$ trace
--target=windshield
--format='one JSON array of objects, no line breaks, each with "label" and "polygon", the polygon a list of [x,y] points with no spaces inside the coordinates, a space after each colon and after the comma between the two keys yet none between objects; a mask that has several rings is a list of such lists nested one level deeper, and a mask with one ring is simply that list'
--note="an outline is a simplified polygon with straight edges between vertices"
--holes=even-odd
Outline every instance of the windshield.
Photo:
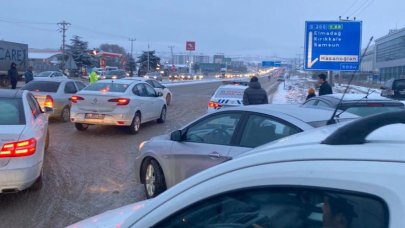
[{"label": "windshield", "polygon": [[36,81],[34,80],[22,87],[23,90],[26,90],[36,92],[47,92],[56,93],[61,83],[60,82],[46,81]]},{"label": "windshield", "polygon": [[21,99],[16,99],[0,98],[0,125],[24,125],[25,123],[25,117],[23,105]]},{"label": "windshield", "polygon": [[45,71],[47,72],[42,72],[34,76],[39,77],[48,77],[53,73],[49,71]]},{"label": "windshield", "polygon": [[96,83],[89,86],[82,90],[87,91],[92,91],[109,92],[115,92],[124,93],[127,89],[129,86],[128,84],[112,83],[106,83],[98,82],[100,83]]},{"label": "windshield", "polygon": [[383,106],[381,107],[352,107],[347,109],[346,111],[353,114],[363,117],[381,113],[397,111],[404,110],[404,107],[402,106]]}]

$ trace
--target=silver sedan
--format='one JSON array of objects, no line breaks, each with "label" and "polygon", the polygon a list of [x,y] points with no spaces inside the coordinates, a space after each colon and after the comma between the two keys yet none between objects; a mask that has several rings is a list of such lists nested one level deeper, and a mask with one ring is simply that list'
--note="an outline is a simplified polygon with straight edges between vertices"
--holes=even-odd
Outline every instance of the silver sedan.
[{"label": "silver sedan", "polygon": [[70,108],[71,104],[70,99],[72,95],[83,89],[86,85],[80,81],[68,79],[60,78],[45,78],[41,79],[37,78],[30,82],[21,89],[30,91],[35,97],[40,105],[42,110],[45,110],[45,107],[53,108],[54,112],[50,117],[57,118],[67,123],[70,119]]},{"label": "silver sedan", "polygon": [[[149,141],[143,142],[139,147],[139,153],[136,158],[136,175],[139,181],[144,184],[146,194],[148,198],[154,197],[183,180],[203,170],[229,160],[251,149],[284,137],[325,125],[332,115],[334,110],[330,109],[321,110],[290,105],[262,105],[258,106],[244,106],[220,111],[206,115],[194,122],[179,130],[175,131],[168,135],[164,135],[153,138]],[[339,117],[338,122],[359,118],[352,114],[347,113]]]}]

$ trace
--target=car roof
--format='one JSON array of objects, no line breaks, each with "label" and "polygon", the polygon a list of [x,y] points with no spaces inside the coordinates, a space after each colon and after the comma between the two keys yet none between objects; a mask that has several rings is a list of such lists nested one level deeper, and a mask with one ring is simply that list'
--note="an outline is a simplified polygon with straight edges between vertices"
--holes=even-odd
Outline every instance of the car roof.
[{"label": "car roof", "polygon": [[19,90],[4,89],[0,89],[0,97],[3,98],[22,98],[23,92],[25,91]]},{"label": "car roof", "polygon": [[105,80],[100,80],[95,83],[110,83],[125,84],[129,85],[137,81],[138,82],[145,82],[143,81],[134,80],[122,79],[114,79],[116,80],[108,79],[103,79]]},{"label": "car roof", "polygon": [[[141,77],[127,77],[125,78],[119,79],[121,80],[136,81],[140,81],[144,82],[147,80]],[[154,80],[152,79],[147,79],[150,80]]]},{"label": "car roof", "polygon": [[[401,104],[401,102],[389,98],[383,97],[378,94],[371,94],[365,98],[367,94],[346,94],[342,100],[342,104],[359,103],[368,103],[372,102],[377,103],[390,103]],[[323,100],[331,102],[335,105],[337,105],[342,97],[343,94],[331,94],[329,95],[318,96],[310,99],[313,100]]]},{"label": "car roof", "polygon": [[[276,112],[276,113],[290,116],[307,123],[328,120],[332,115],[334,110],[326,108],[324,109],[319,109],[311,107],[304,107],[299,105],[279,104],[269,104],[265,105],[259,105],[241,106],[233,108],[225,109],[222,111],[231,110],[235,110],[248,111],[266,114],[272,115],[271,114]],[[343,113],[347,115],[339,116],[343,119],[350,118],[358,118],[358,116],[348,113]]]},{"label": "car roof", "polygon": [[247,86],[239,85],[234,85],[230,84],[232,85],[223,85],[218,88],[218,90],[221,89],[244,89],[248,88]]},{"label": "car roof", "polygon": [[58,78],[60,77],[49,78],[45,77],[43,78],[35,78],[33,81],[33,82],[38,81],[54,82],[58,82],[71,81],[77,81],[72,79],[62,77]]}]

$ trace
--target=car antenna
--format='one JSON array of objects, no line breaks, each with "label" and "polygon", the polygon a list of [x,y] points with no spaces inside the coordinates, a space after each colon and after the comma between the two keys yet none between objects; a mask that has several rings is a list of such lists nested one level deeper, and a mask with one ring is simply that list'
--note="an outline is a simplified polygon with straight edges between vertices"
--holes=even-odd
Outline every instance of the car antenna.
[{"label": "car antenna", "polygon": [[[369,89],[366,95],[362,98],[356,101],[357,102],[353,104],[355,105],[359,103],[365,99],[368,99],[368,96],[374,93],[376,90],[373,90]],[[340,117],[341,114],[345,113],[348,109],[344,110],[343,109],[340,113],[335,115],[336,117]]]},{"label": "car antenna", "polygon": [[374,37],[372,36],[369,41],[366,48],[361,56],[359,64],[357,70],[353,72],[353,73],[348,83],[340,100],[333,113],[331,117],[327,122],[327,125],[335,124],[336,122],[335,118],[338,110],[344,98],[350,87],[353,80],[356,75],[360,70],[361,64],[366,53],[367,53],[369,47],[370,47],[372,40],[373,42]]}]

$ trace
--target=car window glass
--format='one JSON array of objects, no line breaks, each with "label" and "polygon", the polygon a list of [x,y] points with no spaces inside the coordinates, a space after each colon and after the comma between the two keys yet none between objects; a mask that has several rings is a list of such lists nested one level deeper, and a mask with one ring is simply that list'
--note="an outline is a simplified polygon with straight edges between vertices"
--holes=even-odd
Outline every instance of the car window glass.
[{"label": "car window glass", "polygon": [[346,110],[346,112],[351,113],[357,115],[361,117],[364,117],[377,114],[389,112],[398,111],[404,110],[402,109],[405,107],[401,106],[388,106],[374,107],[370,107],[365,106],[361,107],[351,107]]},{"label": "car window glass", "polygon": [[198,123],[188,129],[186,135],[186,140],[184,141],[190,142],[211,144],[226,145],[230,145],[232,137],[239,122],[242,114],[234,113],[228,113],[226,114],[221,114],[212,116],[202,120]]},{"label": "car window glass", "polygon": [[14,99],[6,98],[0,98],[0,125],[24,125],[25,123],[25,117],[23,105],[21,97],[20,99],[12,98]]},{"label": "car window glass", "polygon": [[76,85],[79,91],[85,88],[86,86],[84,83],[76,81]]},{"label": "car window glass", "polygon": [[326,102],[320,101],[319,101],[317,105],[317,106],[322,107],[330,108],[330,107]]},{"label": "car window glass", "polygon": [[280,227],[299,228],[306,227],[317,228],[326,227],[331,228],[348,227],[357,227],[380,228],[388,227],[388,212],[384,202],[378,198],[365,194],[333,191],[331,190],[319,190],[311,188],[280,188],[263,187],[261,188],[239,190],[221,194],[201,201],[191,205],[154,225],[153,228],[164,227],[168,228],[181,227],[234,227],[265,228]]},{"label": "car window glass", "polygon": [[145,97],[147,96],[146,88],[145,88],[144,84],[137,84],[136,87],[138,92],[138,96]]},{"label": "car window glass", "polygon": [[129,84],[123,84],[111,82],[98,82],[88,86],[83,90],[88,91],[92,91],[109,92],[113,92],[124,93],[127,89],[129,86]]},{"label": "car window glass", "polygon": [[152,97],[156,97],[156,95],[157,97],[156,92],[153,87],[152,87],[148,84],[144,84],[144,85],[146,89],[147,96]]},{"label": "car window glass", "polygon": [[23,89],[21,90],[25,90],[37,92],[49,92],[53,93],[57,92],[58,88],[59,88],[60,82],[44,81],[35,81],[35,80],[30,82],[21,88]]},{"label": "car window glass", "polygon": [[65,87],[64,92],[68,94],[73,94],[77,92],[77,90],[73,82],[67,82],[65,85]]},{"label": "car window glass", "polygon": [[395,90],[405,90],[405,80],[396,80],[393,87],[394,87]]},{"label": "car window glass", "polygon": [[292,127],[275,120],[271,116],[251,115],[249,117],[241,139],[241,143],[240,143],[242,147],[256,147],[276,140],[282,138],[301,132],[298,128]]},{"label": "car window glass", "polygon": [[303,105],[306,106],[314,106],[316,104],[317,100],[313,99],[309,100]]},{"label": "car window glass", "polygon": [[157,88],[163,88],[163,84],[162,86],[159,82],[155,81],[152,81],[154,87]]},{"label": "car window glass", "polygon": [[31,111],[31,112],[35,119],[36,118],[42,113],[41,109],[37,101],[34,97],[31,96],[33,95],[28,95],[27,98]]}]

